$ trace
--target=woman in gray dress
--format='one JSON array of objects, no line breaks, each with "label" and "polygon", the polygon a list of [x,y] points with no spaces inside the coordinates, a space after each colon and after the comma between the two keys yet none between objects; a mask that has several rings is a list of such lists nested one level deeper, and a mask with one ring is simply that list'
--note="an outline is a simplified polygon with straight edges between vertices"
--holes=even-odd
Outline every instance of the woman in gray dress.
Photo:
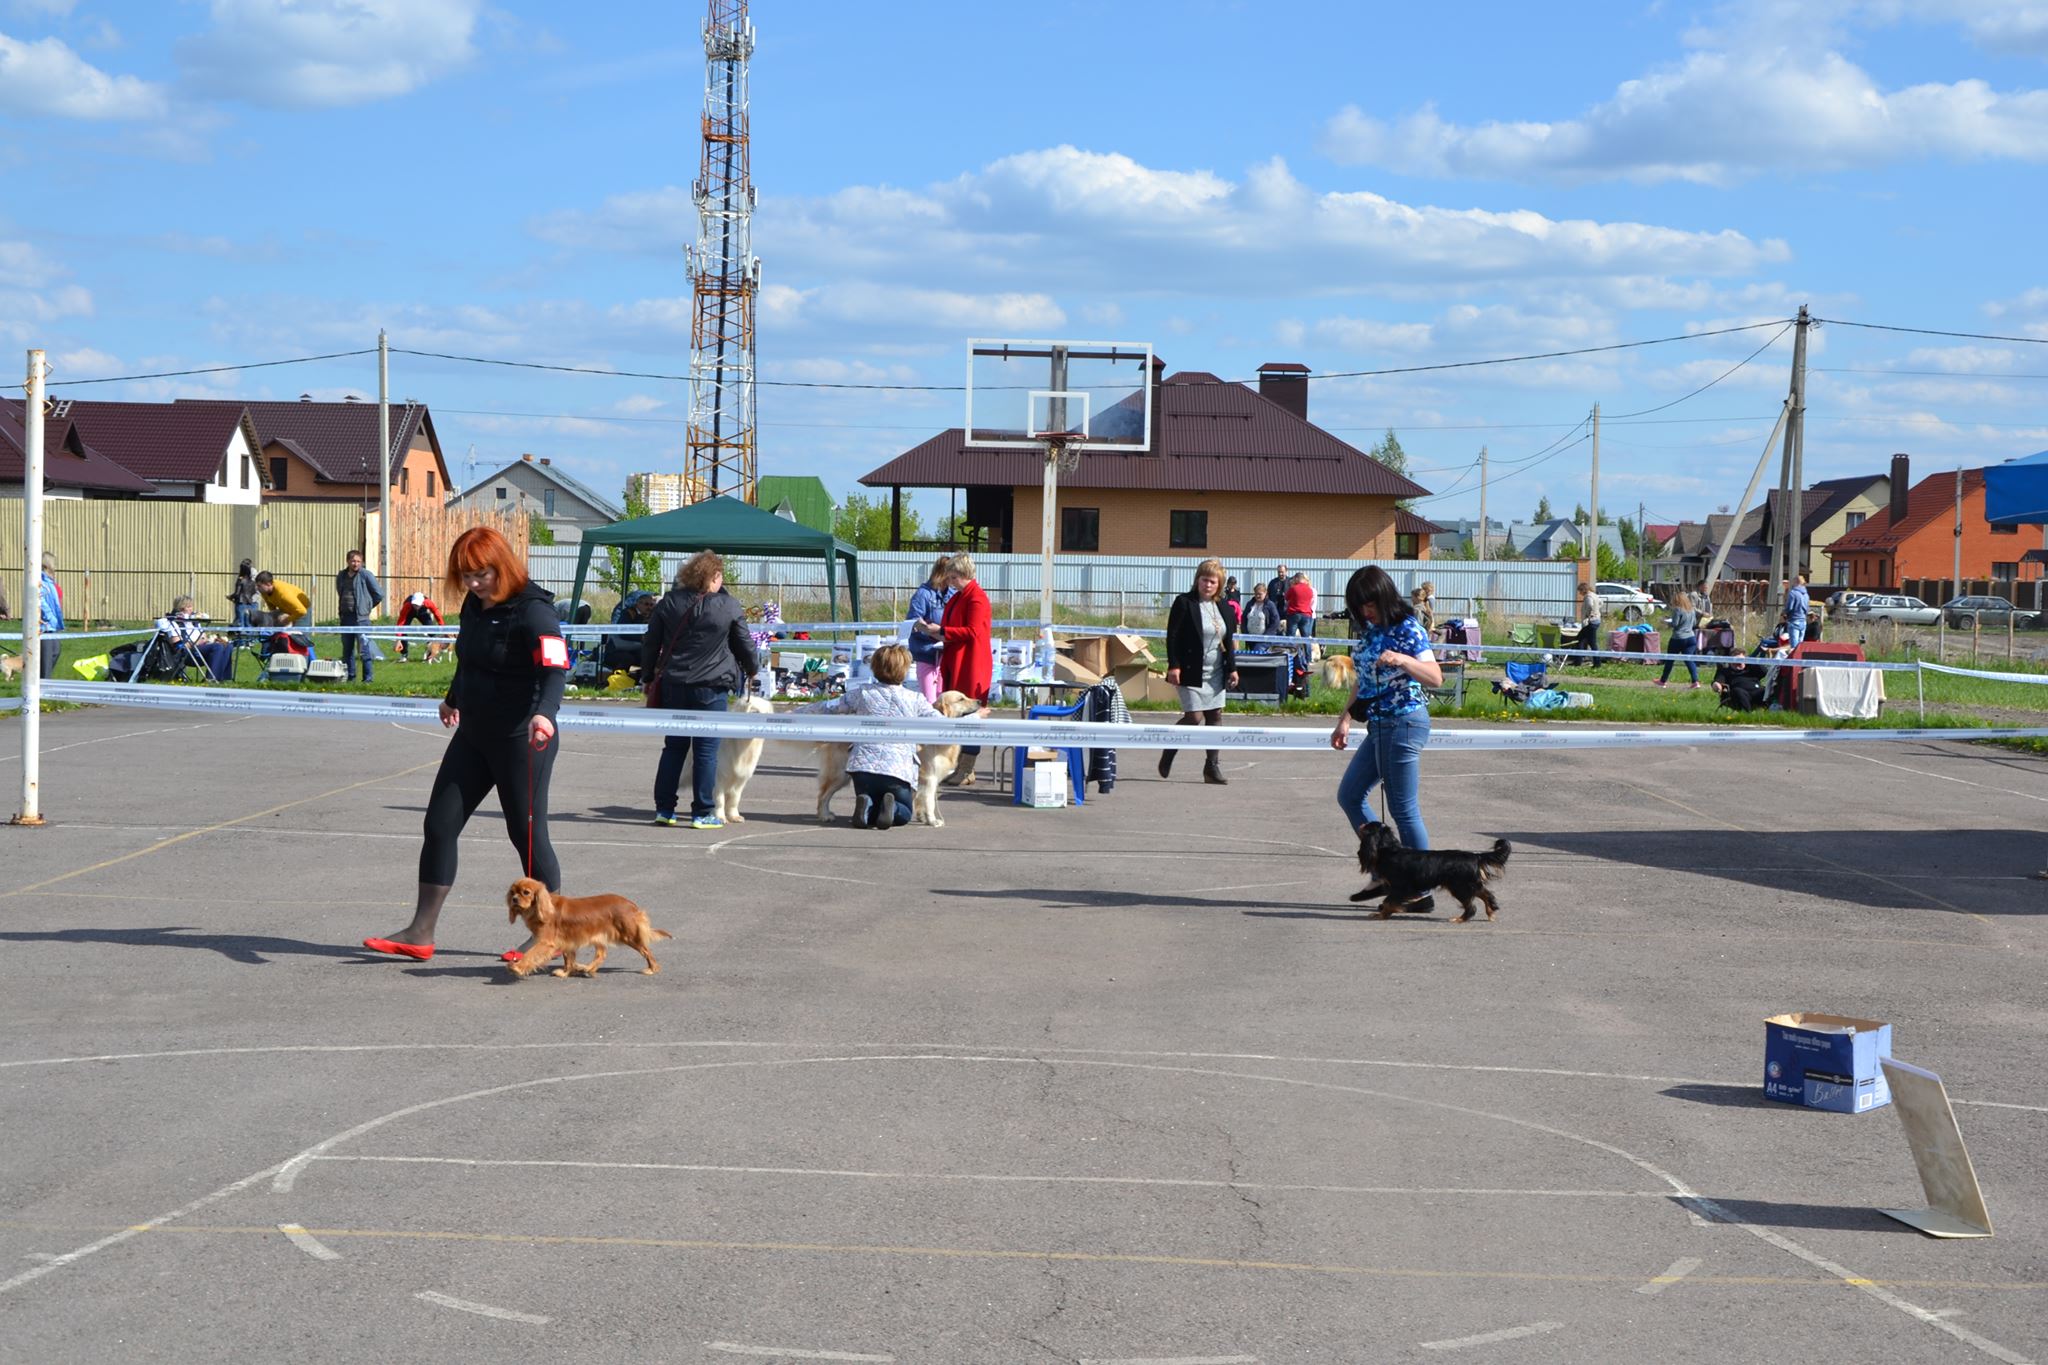
[{"label": "woman in gray dress", "polygon": [[[1222,563],[1208,558],[1197,565],[1193,587],[1173,600],[1167,620],[1167,683],[1177,687],[1183,713],[1178,725],[1221,725],[1226,687],[1236,685],[1238,677],[1235,667],[1235,629],[1221,602],[1225,574]],[[1225,784],[1217,750],[1208,750],[1203,779],[1210,784]],[[1162,750],[1158,768],[1161,778],[1169,777],[1176,750]]]}]

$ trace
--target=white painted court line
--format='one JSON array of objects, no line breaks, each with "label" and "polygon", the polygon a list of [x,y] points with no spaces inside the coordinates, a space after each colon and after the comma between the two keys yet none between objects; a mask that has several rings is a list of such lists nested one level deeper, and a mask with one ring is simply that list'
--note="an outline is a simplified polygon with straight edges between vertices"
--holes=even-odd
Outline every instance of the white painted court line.
[{"label": "white painted court line", "polygon": [[534,1325],[547,1325],[552,1321],[548,1317],[525,1313],[452,1297],[432,1291],[420,1291],[413,1296],[418,1299],[444,1307],[502,1320]]},{"label": "white painted court line", "polygon": [[1661,1274],[1635,1289],[1636,1293],[1647,1296],[1655,1295],[1681,1280],[1703,1264],[1703,1258],[1687,1257],[1676,1261]]},{"label": "white painted court line", "polygon": [[1867,755],[1840,750],[1846,756],[1914,775],[1957,784],[2005,795],[2042,802],[2048,802],[2047,797],[1989,785],[1947,775],[1916,769],[1874,758]]},{"label": "white painted court line", "polygon": [[1462,1338],[1420,1343],[1421,1349],[1436,1350],[1451,1350],[1491,1344],[1521,1338],[1540,1335],[1562,1329],[1563,1323],[1545,1321]]},{"label": "white painted court line", "polygon": [[1080,1358],[1077,1365],[1258,1365],[1258,1357],[1249,1355],[1175,1357]]},{"label": "white painted court line", "polygon": [[342,1259],[341,1255],[325,1245],[306,1231],[304,1227],[295,1223],[279,1223],[278,1227],[292,1243],[316,1259],[330,1262]]},{"label": "white painted court line", "polygon": [[705,1342],[708,1349],[729,1354],[793,1359],[862,1362],[894,1362],[895,1356],[886,1354],[871,1354],[779,1347],[768,1347],[718,1341]]},{"label": "white painted court line", "polygon": [[1241,1190],[1265,1193],[1296,1192],[1367,1195],[1656,1199],[1668,1201],[1674,1198],[1670,1190],[1365,1186],[1301,1183],[1276,1183],[1160,1177],[1029,1174],[917,1172],[826,1168],[759,1167],[703,1164],[577,1160],[468,1158],[464,1157],[350,1154],[318,1156],[313,1161],[440,1165],[658,1171],[687,1173],[816,1177],[867,1180],[1032,1184],[1115,1185]]}]

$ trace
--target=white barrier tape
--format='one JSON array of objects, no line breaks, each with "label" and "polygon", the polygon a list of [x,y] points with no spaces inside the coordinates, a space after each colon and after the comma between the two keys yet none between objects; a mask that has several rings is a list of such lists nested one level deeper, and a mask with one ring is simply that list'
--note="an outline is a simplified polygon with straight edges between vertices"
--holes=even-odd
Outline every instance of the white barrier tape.
[{"label": "white barrier tape", "polygon": [[1959,668],[1935,663],[1922,663],[1921,667],[1929,671],[1957,676],[2004,682],[2032,684],[2048,684],[2048,674],[2024,674]]},{"label": "white barrier tape", "polygon": [[[687,734],[723,739],[763,739],[801,743],[836,742],[936,743],[1069,748],[1327,750],[1329,732],[1321,727],[1211,727],[985,719],[925,720],[787,713],[769,715],[579,706],[563,706],[557,720],[563,731],[660,735]],[[1773,727],[1737,729],[1433,729],[1430,749],[1486,751],[1924,740],[2048,739],[2048,727],[2023,728],[1811,730]],[[128,707],[410,723],[439,723],[437,700],[294,692],[263,693],[227,688],[50,682],[42,690],[50,700]]]}]

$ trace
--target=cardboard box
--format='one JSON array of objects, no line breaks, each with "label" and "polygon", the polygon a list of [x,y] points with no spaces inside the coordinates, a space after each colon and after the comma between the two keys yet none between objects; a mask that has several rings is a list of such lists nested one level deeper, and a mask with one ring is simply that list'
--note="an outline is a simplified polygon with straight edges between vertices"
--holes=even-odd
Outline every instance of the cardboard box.
[{"label": "cardboard box", "polygon": [[1891,1055],[1892,1025],[1880,1021],[1810,1012],[1796,1012],[1767,1017],[1764,1094],[1768,1099],[1838,1112],[1859,1113],[1889,1105],[1892,1097],[1878,1059]]},{"label": "cardboard box", "polygon": [[1094,674],[1098,679],[1110,672],[1107,637],[1091,636],[1073,640],[1062,647],[1076,665]]},{"label": "cardboard box", "polygon": [[1141,701],[1178,702],[1178,688],[1166,683],[1162,674],[1154,673],[1140,666],[1133,665],[1113,675],[1127,703]]},{"label": "cardboard box", "polygon": [[1114,673],[1128,663],[1139,662],[1149,665],[1156,660],[1145,637],[1132,634],[1120,633],[1097,638],[1102,640],[1106,653],[1107,671]]},{"label": "cardboard box", "polygon": [[1102,674],[1083,665],[1074,659],[1064,655],[1056,655],[1053,662],[1053,676],[1055,680],[1085,686],[1093,686],[1102,680]]},{"label": "cardboard box", "polygon": [[1066,761],[1062,758],[1055,761],[1032,762],[1025,771],[1024,805],[1041,809],[1065,808],[1068,804],[1069,790],[1069,776]]},{"label": "cardboard box", "polygon": [[775,667],[784,671],[800,673],[805,670],[809,656],[805,653],[793,651],[782,651],[775,654]]}]

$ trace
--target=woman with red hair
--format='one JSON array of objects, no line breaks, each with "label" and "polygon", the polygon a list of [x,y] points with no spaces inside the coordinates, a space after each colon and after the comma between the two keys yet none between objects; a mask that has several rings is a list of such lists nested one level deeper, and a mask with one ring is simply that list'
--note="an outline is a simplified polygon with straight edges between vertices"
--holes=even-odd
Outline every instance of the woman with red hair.
[{"label": "woman with red hair", "polygon": [[423,961],[432,958],[437,919],[455,878],[460,831],[485,797],[495,789],[511,840],[522,858],[525,873],[558,892],[561,874],[547,831],[547,792],[558,744],[555,723],[571,663],[550,592],[532,584],[505,537],[490,528],[473,528],[457,538],[449,557],[444,586],[451,594],[463,594],[455,652],[458,666],[438,712],[443,725],[454,730],[427,802],[415,911],[411,923],[391,937],[364,939],[371,950]]}]

